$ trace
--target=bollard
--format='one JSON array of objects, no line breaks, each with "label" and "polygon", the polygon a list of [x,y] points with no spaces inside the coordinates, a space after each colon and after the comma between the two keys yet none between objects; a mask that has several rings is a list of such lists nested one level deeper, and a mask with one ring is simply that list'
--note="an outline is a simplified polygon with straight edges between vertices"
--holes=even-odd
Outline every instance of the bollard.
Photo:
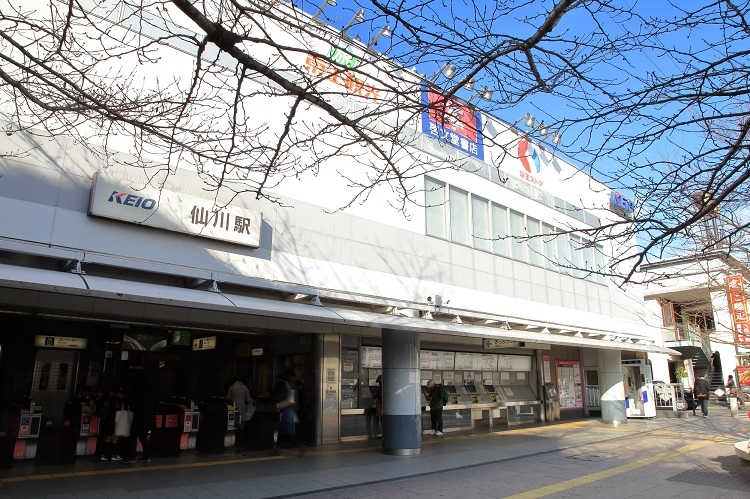
[{"label": "bollard", "polygon": [[738,415],[738,401],[737,397],[729,396],[731,397],[727,397],[729,407],[730,411],[730,415],[733,417],[737,417]]}]

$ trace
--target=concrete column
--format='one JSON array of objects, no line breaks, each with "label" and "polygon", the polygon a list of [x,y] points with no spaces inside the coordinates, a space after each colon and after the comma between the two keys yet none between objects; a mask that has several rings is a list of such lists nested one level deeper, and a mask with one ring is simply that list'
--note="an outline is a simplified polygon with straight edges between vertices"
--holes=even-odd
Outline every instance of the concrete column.
[{"label": "concrete column", "polygon": [[420,396],[419,373],[420,366],[419,359],[420,340],[418,332],[384,329],[382,334],[383,344],[383,377],[382,381],[383,407],[382,423],[383,427],[382,445],[385,453],[396,455],[411,455],[420,454],[422,442]]},{"label": "concrete column", "polygon": [[600,401],[603,423],[616,425],[627,423],[627,418],[625,408],[625,399],[620,350],[599,349],[597,353],[600,393]]}]

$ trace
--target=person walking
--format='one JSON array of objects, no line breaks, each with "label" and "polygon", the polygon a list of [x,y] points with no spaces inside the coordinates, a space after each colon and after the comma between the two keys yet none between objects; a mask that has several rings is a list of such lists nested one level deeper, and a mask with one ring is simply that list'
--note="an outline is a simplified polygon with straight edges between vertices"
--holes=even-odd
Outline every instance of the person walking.
[{"label": "person walking", "polygon": [[702,377],[697,379],[694,385],[694,394],[700,404],[702,413],[704,418],[708,418],[708,405],[710,393],[710,384],[707,377]]},{"label": "person walking", "polygon": [[447,391],[442,384],[430,380],[427,384],[429,391],[428,398],[430,410],[431,422],[431,430],[428,434],[439,436],[443,436],[443,407],[447,405],[448,399]]},{"label": "person walking", "polygon": [[278,440],[271,452],[272,455],[281,455],[282,445],[295,445],[299,452],[299,457],[304,456],[304,445],[296,439],[296,423],[298,420],[296,410],[296,402],[293,397],[295,393],[283,375],[279,375],[272,392],[272,399],[280,413],[278,433]]},{"label": "person walking", "polygon": [[134,375],[134,381],[131,389],[129,395],[126,400],[128,405],[133,412],[133,418],[129,440],[129,446],[127,459],[122,462],[126,464],[131,464],[136,463],[136,454],[138,441],[140,441],[142,448],[142,455],[137,461],[146,462],[151,462],[151,447],[149,437],[149,433],[155,428],[155,420],[156,414],[151,385],[146,375],[141,371],[136,371]]},{"label": "person walking", "polygon": [[253,406],[254,402],[249,393],[249,389],[242,381],[239,377],[235,377],[233,384],[229,387],[226,398],[232,401],[239,416],[239,430],[243,430],[246,422],[249,420],[248,413],[248,409]]}]

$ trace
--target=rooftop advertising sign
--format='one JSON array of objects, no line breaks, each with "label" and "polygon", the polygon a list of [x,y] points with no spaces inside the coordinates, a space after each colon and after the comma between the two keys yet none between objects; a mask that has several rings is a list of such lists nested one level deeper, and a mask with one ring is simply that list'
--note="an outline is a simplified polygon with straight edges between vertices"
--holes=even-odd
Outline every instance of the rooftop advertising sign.
[{"label": "rooftop advertising sign", "polygon": [[422,131],[427,135],[481,160],[484,159],[483,137],[481,129],[481,114],[469,106],[456,99],[450,99],[445,97],[423,82],[421,101],[423,106],[422,115]]},{"label": "rooftop advertising sign", "polygon": [[95,174],[92,187],[89,211],[90,215],[108,218],[136,224],[255,247],[260,247],[260,230],[262,219],[262,213],[231,206],[217,206],[213,200],[162,189],[157,189],[149,187],[137,188],[130,182],[117,178]]}]

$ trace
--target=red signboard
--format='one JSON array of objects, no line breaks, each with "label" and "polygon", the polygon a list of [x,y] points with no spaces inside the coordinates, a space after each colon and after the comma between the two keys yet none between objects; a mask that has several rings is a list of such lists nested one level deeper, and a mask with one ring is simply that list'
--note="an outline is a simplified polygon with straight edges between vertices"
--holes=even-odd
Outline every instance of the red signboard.
[{"label": "red signboard", "polygon": [[728,300],[733,322],[735,334],[735,343],[740,344],[750,344],[750,315],[748,314],[747,301],[744,292],[744,281],[741,275],[726,276],[726,281]]}]

